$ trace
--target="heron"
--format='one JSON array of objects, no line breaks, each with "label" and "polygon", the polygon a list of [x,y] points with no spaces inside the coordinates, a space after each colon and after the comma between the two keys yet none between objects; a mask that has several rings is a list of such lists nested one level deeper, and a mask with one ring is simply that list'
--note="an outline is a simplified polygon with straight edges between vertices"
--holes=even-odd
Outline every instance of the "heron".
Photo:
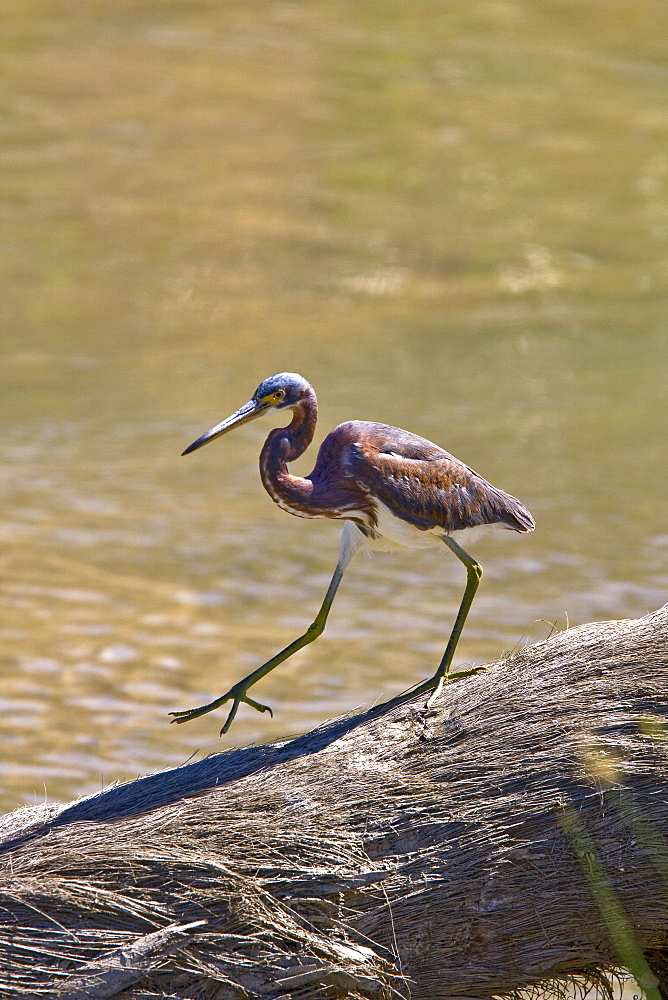
[{"label": "heron", "polygon": [[483,527],[494,526],[522,533],[535,529],[533,517],[518,499],[500,490],[436,444],[416,434],[382,423],[353,420],[340,424],[326,436],[319,449],[313,471],[306,477],[292,475],[287,467],[304,453],[313,440],[317,418],[317,397],[310,383],[298,373],[279,373],[261,382],[250,400],[230,416],[204,433],[182,452],[187,455],[219,437],[270,412],[286,412],[292,416],[288,425],[271,429],[262,448],[259,461],[262,484],[274,502],[285,511],[303,518],[326,518],[344,521],[337,564],[319,611],[306,632],[230,688],[224,695],[198,708],[170,713],[176,723],[185,723],[232,702],[221,736],[228,731],[242,702],[262,713],[272,709],[248,696],[249,689],[280,664],[321,635],[342,579],[354,555],[361,549],[391,550],[402,547],[423,548],[444,543],[466,568],[467,583],[443,656],[434,675],[392,702],[431,692],[426,706],[431,707],[446,682],[470,676],[483,668],[455,672],[450,670],[456,647],[482,576],[482,566],[460,545],[461,536]]}]

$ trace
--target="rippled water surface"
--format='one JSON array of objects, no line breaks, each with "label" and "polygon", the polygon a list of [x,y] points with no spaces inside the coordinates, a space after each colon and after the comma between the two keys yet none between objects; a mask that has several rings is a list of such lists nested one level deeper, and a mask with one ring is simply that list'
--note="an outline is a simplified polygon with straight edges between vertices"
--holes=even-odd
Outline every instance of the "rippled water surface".
[{"label": "rippled water surface", "polygon": [[290,4],[116,2],[112,5],[6,0],[1,46],[4,80],[0,110],[0,235],[2,383],[0,448],[2,807],[75,795],[230,745],[283,737],[402,690],[435,670],[463,589],[463,569],[447,551],[393,553],[353,562],[322,638],[263,681],[256,695],[274,706],[274,719],[243,708],[225,741],[217,738],[224,713],[169,727],[166,713],[212,698],[299,634],[315,615],[337,558],[339,528],[334,522],[293,519],[275,507],[258,482],[257,459],[269,418],[181,459],[183,446],[245,401],[263,378],[279,370],[298,370],[313,382],[321,400],[317,440],[339,421],[359,417],[397,424],[435,440],[530,506],[538,525],[533,536],[491,537],[472,547],[486,573],[458,651],[458,664],[484,661],[571,623],[643,614],[665,602],[668,579],[666,432],[668,341],[668,27],[665,6],[654,2],[392,2]]}]

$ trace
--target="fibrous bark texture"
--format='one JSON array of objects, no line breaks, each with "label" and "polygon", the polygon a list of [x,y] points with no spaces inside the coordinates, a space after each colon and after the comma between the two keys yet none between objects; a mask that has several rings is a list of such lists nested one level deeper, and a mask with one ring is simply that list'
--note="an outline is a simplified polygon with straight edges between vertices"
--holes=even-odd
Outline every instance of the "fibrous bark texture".
[{"label": "fibrous bark texture", "polygon": [[668,607],[640,620],[591,624],[563,632],[490,666],[488,671],[449,685],[431,710],[422,699],[333,722],[290,742],[229,751],[71,803],[18,810],[0,823],[0,996],[4,997],[302,998],[411,997],[415,1000],[487,998],[580,976],[593,982],[620,965],[631,966],[646,989],[661,989],[668,945],[668,778],[666,731],[668,672]]}]

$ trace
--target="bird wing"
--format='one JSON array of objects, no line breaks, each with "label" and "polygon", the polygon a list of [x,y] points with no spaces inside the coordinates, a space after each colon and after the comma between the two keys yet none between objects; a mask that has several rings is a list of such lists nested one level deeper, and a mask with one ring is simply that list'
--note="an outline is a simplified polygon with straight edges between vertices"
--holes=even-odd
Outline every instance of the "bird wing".
[{"label": "bird wing", "polygon": [[396,516],[423,530],[440,527],[449,532],[488,524],[501,523],[519,531],[531,530],[534,525],[530,514],[517,499],[494,487],[463,463],[431,442],[407,432],[388,427],[385,436],[382,432],[386,425],[373,425],[377,434],[367,434],[349,446],[347,466],[361,488],[381,502]]}]

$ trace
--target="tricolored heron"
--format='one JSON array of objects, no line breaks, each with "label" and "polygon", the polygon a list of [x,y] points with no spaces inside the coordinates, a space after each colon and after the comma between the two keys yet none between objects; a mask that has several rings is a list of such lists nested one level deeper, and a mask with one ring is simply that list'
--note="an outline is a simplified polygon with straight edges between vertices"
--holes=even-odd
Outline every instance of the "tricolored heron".
[{"label": "tricolored heron", "polygon": [[328,434],[320,447],[313,472],[305,478],[291,475],[287,465],[303,454],[313,440],[317,417],[317,400],[312,386],[298,373],[281,373],[262,381],[249,402],[200,437],[182,452],[186,455],[227,432],[273,410],[291,412],[290,424],[270,431],[260,454],[260,473],[265,490],[282,509],[301,517],[344,520],[339,559],[319,612],[304,634],[236,684],[224,695],[199,708],[171,713],[176,723],[184,723],[212,711],[232,699],[232,706],[220,735],[228,730],[242,701],[261,712],[272,710],[249,697],[248,690],[271,670],[322,634],[334,598],[351,558],[364,546],[387,550],[402,546],[420,548],[443,542],[466,566],[467,584],[446,649],[435,674],[407,694],[405,698],[434,690],[427,704],[431,704],[447,680],[468,676],[478,669],[449,673],[453,656],[482,574],[482,568],[454,538],[472,529],[494,525],[524,533],[535,529],[531,513],[514,497],[500,491],[446,451],[422,437],[386,424],[354,420],[341,424]]}]

